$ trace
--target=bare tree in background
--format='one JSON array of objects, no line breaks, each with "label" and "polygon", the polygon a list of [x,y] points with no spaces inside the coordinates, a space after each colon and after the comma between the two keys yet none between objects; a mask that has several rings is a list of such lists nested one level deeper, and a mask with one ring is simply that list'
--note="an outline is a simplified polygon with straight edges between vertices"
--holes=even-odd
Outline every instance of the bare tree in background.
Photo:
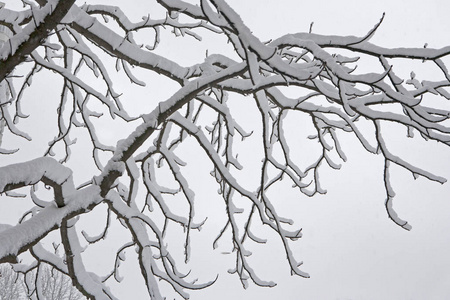
[{"label": "bare tree in background", "polygon": [[16,273],[8,264],[2,264],[0,267],[0,300],[17,300],[22,298],[24,292],[23,283],[22,279],[20,278],[20,274]]},{"label": "bare tree in background", "polygon": [[36,299],[55,300],[76,300],[85,299],[81,293],[73,286],[70,277],[45,264],[36,265],[36,268],[26,269],[27,273],[25,274],[21,274],[20,266],[17,270],[14,267],[7,264],[2,264],[0,267],[0,300]]},{"label": "bare tree in background", "polygon": [[33,289],[36,293],[41,295],[38,299],[55,300],[63,299],[68,300],[76,300],[85,299],[81,293],[72,285],[70,278],[66,275],[47,265],[41,264],[37,270],[38,274],[30,274],[32,278],[38,278],[38,280],[31,285],[34,285]]},{"label": "bare tree in background", "polygon": [[[135,248],[141,274],[151,299],[161,299],[160,282],[167,282],[181,297],[188,298],[187,290],[204,288],[214,283],[214,278],[200,283],[183,269],[190,264],[192,237],[209,221],[194,214],[200,208],[192,186],[197,177],[185,171],[188,166],[181,158],[183,149],[192,146],[209,165],[221,196],[226,219],[214,242],[230,237],[235,261],[234,272],[246,288],[250,280],[260,286],[275,286],[274,282],[261,280],[251,265],[247,245],[266,241],[254,231],[262,226],[277,234],[292,274],[308,277],[291,250],[291,242],[301,238],[301,228],[279,213],[269,191],[283,179],[291,181],[298,192],[310,197],[325,192],[319,180],[320,168],[340,169],[339,160],[347,160],[339,139],[346,134],[354,135],[366,151],[383,157],[387,215],[398,225],[409,230],[409,224],[400,218],[393,209],[394,190],[390,182],[390,167],[395,165],[433,181],[444,183],[445,179],[409,162],[399,153],[392,152],[385,140],[386,124],[397,124],[405,129],[405,134],[448,145],[450,140],[449,113],[446,103],[449,99],[450,74],[445,64],[450,48],[383,48],[370,42],[382,20],[364,36],[326,36],[309,32],[284,35],[267,42],[260,41],[224,0],[201,0],[198,6],[175,0],[157,0],[166,15],[159,19],[150,17],[152,12],[142,12],[143,18],[136,22],[118,7],[91,4],[77,5],[73,1],[38,0],[25,2],[24,10],[16,11],[5,8],[0,9],[0,22],[14,33],[0,50],[0,78],[10,95],[0,103],[0,116],[5,125],[0,152],[13,158],[22,151],[7,147],[7,137],[37,138],[21,128],[24,117],[26,91],[41,74],[56,74],[61,78],[50,86],[60,89],[54,139],[47,141],[47,150],[33,159],[0,168],[0,191],[11,201],[24,195],[11,191],[28,186],[32,203],[17,225],[0,232],[0,262],[17,263],[20,253],[30,253],[35,263],[19,265],[23,273],[46,263],[70,277],[78,290],[90,299],[117,299],[108,287],[111,280],[122,281],[119,271],[125,250]],[[233,55],[206,53],[206,59],[185,67],[157,52],[168,32],[187,39],[218,36],[218,40],[235,50]],[[96,274],[86,263],[90,247],[107,239],[107,231],[117,219],[129,235],[118,248],[110,271]],[[313,162],[303,167],[301,154],[291,152],[286,122],[294,116],[308,119],[317,132],[308,138],[317,141],[320,147]],[[153,75],[164,79],[173,90],[170,97],[160,100],[153,94],[145,95],[147,104],[131,115],[135,95],[122,94],[115,86],[123,88],[125,76],[138,89],[152,82]],[[259,183],[256,188],[248,187],[240,174],[248,167],[234,152],[238,143],[252,137],[259,166],[256,173]],[[230,105],[236,94],[252,99],[259,112],[259,122],[246,127],[239,124]],[[89,137],[91,150],[82,162],[85,173],[92,165],[97,168],[84,183],[76,183],[70,165],[76,156],[76,140]],[[430,80],[412,72],[409,78],[401,78],[392,64],[392,59],[423,62],[438,74],[439,80]],[[106,210],[106,222],[100,233],[77,230],[77,222],[94,211],[97,206]],[[99,129],[99,121],[134,129],[112,143],[104,136],[106,131]],[[172,249],[167,241],[174,224],[179,226],[184,246],[182,254]],[[64,255],[57,255],[46,248],[51,238],[62,245]],[[178,209],[171,199],[184,199],[185,211]],[[378,63],[369,73],[363,72],[366,61]],[[52,191],[54,195],[38,196],[43,185]],[[297,97],[286,96],[290,88],[299,92]],[[245,201],[249,206],[244,210],[236,203]],[[32,99],[46,105],[48,99]]]}]

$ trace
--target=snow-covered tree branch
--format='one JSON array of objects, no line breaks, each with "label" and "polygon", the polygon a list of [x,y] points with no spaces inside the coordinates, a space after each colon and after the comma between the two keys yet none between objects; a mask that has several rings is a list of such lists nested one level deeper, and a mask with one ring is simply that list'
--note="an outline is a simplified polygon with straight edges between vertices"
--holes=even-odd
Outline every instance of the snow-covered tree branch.
[{"label": "snow-covered tree branch", "polygon": [[[250,259],[249,243],[265,244],[268,239],[256,233],[261,226],[276,234],[292,274],[310,277],[302,267],[301,255],[292,251],[293,242],[302,238],[301,225],[281,214],[270,191],[284,179],[290,181],[299,194],[309,197],[327,192],[321,184],[320,173],[324,168],[339,169],[348,158],[341,139],[352,134],[367,152],[384,158],[384,172],[380,180],[385,186],[387,215],[396,224],[409,231],[412,227],[394,211],[395,186],[391,183],[390,170],[393,165],[403,168],[414,176],[445,184],[445,178],[409,161],[403,153],[396,153],[387,141],[389,126],[400,126],[406,135],[450,146],[449,101],[450,74],[447,67],[450,48],[385,48],[371,42],[385,16],[363,36],[329,36],[306,32],[287,34],[262,42],[225,0],[202,0],[196,5],[177,0],[159,0],[138,17],[122,8],[89,2],[82,5],[75,1],[23,1],[23,10],[0,7],[0,24],[12,32],[0,46],[0,154],[13,162],[0,167],[0,192],[8,202],[20,197],[29,199],[29,206],[17,223],[0,227],[0,263],[10,262],[38,283],[40,270],[48,265],[71,278],[74,286],[86,297],[92,299],[117,299],[109,285],[123,280],[120,267],[128,248],[134,248],[140,274],[151,299],[163,299],[161,281],[187,300],[189,290],[202,289],[214,284],[218,276],[197,279],[190,260],[193,254],[196,234],[210,222],[209,216],[197,212],[204,210],[197,194],[203,185],[214,185],[222,202],[209,204],[223,207],[224,221],[211,239],[214,249],[221,243],[229,243],[236,262],[230,271],[247,287],[250,281],[259,286],[272,287],[275,283],[259,276]],[[207,54],[203,59],[186,64],[171,56],[163,42],[173,36],[201,45],[210,39],[223,44],[224,52]],[[312,161],[302,161],[302,154],[292,150],[292,132],[303,128],[289,128],[289,121],[299,116],[308,121],[316,133],[308,137],[319,145]],[[107,270],[92,270],[87,263],[91,249],[108,240],[108,233],[116,226],[125,231]],[[48,117],[54,129],[49,138],[34,131],[45,116],[25,108],[30,100],[52,109]],[[395,67],[397,61],[425,64],[435,73],[432,79],[411,70],[407,78]],[[236,110],[232,103],[240,97],[252,100],[256,116],[244,125],[240,120],[251,112]],[[204,184],[190,167],[196,159],[202,161],[197,170],[208,168],[211,181]],[[27,91],[36,87],[41,90],[58,89],[58,96],[48,100]],[[21,157],[22,150],[41,139],[44,152]],[[241,159],[242,144],[250,140],[254,162]],[[30,265],[18,264],[27,252],[34,259]],[[250,183],[243,174],[249,167],[257,179]],[[174,233],[178,233],[181,249],[172,247]],[[87,226],[83,219],[95,214],[95,225]],[[31,288],[32,296],[39,300],[42,292]],[[53,253],[47,249],[50,244],[61,251]],[[42,86],[42,76],[49,76],[46,86]]]}]

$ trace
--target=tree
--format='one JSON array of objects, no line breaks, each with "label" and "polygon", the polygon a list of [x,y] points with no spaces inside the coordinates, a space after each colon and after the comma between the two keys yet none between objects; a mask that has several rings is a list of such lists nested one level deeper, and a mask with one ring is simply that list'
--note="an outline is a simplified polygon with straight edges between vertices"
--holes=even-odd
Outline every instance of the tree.
[{"label": "tree", "polygon": [[19,279],[19,275],[14,272],[11,268],[5,264],[0,266],[0,299],[5,300],[10,300],[19,299],[23,292],[23,287],[22,283]]},{"label": "tree", "polygon": [[39,279],[34,286],[36,292],[41,294],[40,298],[51,300],[63,299],[72,300],[77,300],[84,299],[83,295],[75,288],[73,286],[69,277],[62,273],[52,268],[47,265],[42,265],[37,269],[40,274],[36,275]]},{"label": "tree", "polygon": [[62,299],[73,300],[85,299],[81,294],[72,284],[70,278],[66,275],[52,268],[45,264],[41,264],[35,268],[26,268],[26,273],[21,275],[21,269],[13,266],[9,266],[6,264],[2,264],[0,271],[0,299],[4,300],[31,299],[35,299],[58,300]]},{"label": "tree", "polygon": [[[46,264],[71,277],[73,283],[87,298],[104,299],[116,298],[107,286],[113,281],[122,282],[120,267],[129,248],[134,248],[139,268],[151,299],[162,299],[163,281],[185,299],[189,289],[201,289],[214,284],[215,277],[198,282],[189,262],[198,231],[212,222],[202,210],[215,209],[195,196],[212,184],[189,168],[193,162],[198,169],[209,169],[223,203],[222,228],[214,239],[214,248],[226,238],[231,241],[235,264],[233,270],[245,288],[250,280],[259,286],[275,286],[274,282],[260,279],[252,264],[248,244],[267,242],[257,231],[262,226],[277,235],[292,274],[307,278],[292,250],[293,242],[302,237],[301,228],[278,212],[276,197],[270,191],[284,179],[290,181],[299,193],[309,197],[326,192],[320,184],[320,171],[324,168],[338,169],[347,158],[340,142],[347,135],[354,135],[366,151],[381,156],[384,164],[383,180],[386,193],[385,210],[394,223],[409,231],[410,225],[393,210],[394,191],[390,178],[392,166],[400,166],[413,175],[441,183],[446,179],[406,160],[406,153],[395,153],[386,141],[392,128],[404,128],[408,137],[418,136],[431,143],[449,144],[448,107],[450,76],[445,64],[450,48],[384,48],[370,42],[384,18],[363,36],[326,36],[311,32],[287,34],[266,42],[260,41],[224,0],[203,0],[197,5],[175,0],[157,0],[159,5],[148,10],[164,11],[165,17],[155,19],[145,14],[141,21],[135,22],[121,8],[104,5],[77,5],[73,1],[42,0],[27,3],[24,10],[0,9],[0,23],[11,30],[12,35],[1,49],[0,77],[9,95],[0,105],[4,129],[2,142],[6,144],[16,136],[30,141],[34,131],[31,121],[22,110],[29,89],[45,74],[48,80],[60,84],[58,100],[47,98],[45,105],[56,107],[57,135],[49,140],[42,157],[7,165],[0,169],[0,190],[8,197],[25,197],[22,193],[11,191],[29,186],[32,205],[16,225],[0,232],[0,262],[18,263],[21,253],[30,253],[34,261],[24,269]],[[167,34],[200,40],[215,36],[224,45],[223,53],[206,53],[205,58],[184,68],[172,57],[162,41],[172,38]],[[116,247],[112,270],[95,275],[86,262],[96,247],[106,240],[116,222],[129,235]],[[315,159],[301,160],[295,152],[289,124],[300,119],[316,131],[308,139],[317,142]],[[233,99],[240,96],[252,99],[258,113],[258,126],[243,126],[236,121],[241,113],[234,105]],[[436,76],[430,79],[412,71],[406,79],[393,65],[394,60],[426,63]],[[246,140],[252,141],[252,157],[247,161],[242,159]],[[90,215],[105,216],[106,224],[98,231],[98,222],[87,221]],[[21,151],[5,147],[1,154],[17,157]],[[47,249],[60,244],[64,251],[62,257]],[[125,79],[136,85],[131,92],[124,83]],[[143,91],[144,99],[136,99],[138,89]],[[122,137],[109,133],[118,129]],[[249,168],[255,180],[248,180]],[[85,153],[87,139],[91,152]]]}]

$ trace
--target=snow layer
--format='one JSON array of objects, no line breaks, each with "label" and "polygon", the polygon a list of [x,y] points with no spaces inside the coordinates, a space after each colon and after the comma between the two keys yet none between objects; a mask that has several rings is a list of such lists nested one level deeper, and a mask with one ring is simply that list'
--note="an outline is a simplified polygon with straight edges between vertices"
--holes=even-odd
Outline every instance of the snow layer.
[{"label": "snow layer", "polygon": [[48,157],[42,157],[27,162],[8,165],[0,168],[0,192],[3,192],[8,184],[16,184],[31,185],[37,183],[44,177],[49,179],[59,185],[61,185],[67,181],[72,175],[72,171],[68,168],[61,165],[55,159]]}]

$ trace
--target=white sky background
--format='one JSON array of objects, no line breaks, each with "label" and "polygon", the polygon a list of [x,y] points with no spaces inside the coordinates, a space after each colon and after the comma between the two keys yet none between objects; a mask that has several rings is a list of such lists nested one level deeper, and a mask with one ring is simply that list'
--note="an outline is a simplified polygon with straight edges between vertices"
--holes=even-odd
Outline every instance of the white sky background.
[{"label": "white sky background", "polygon": [[[212,234],[204,244],[206,248],[193,248],[193,260],[198,262],[208,275],[220,273],[218,281],[211,288],[191,293],[191,299],[395,299],[447,299],[450,295],[450,203],[449,198],[450,184],[441,185],[422,178],[414,180],[411,174],[399,168],[393,168],[393,186],[397,194],[393,205],[401,218],[406,219],[414,228],[408,233],[388,219],[384,206],[385,196],[382,179],[383,160],[379,157],[366,153],[353,137],[343,137],[342,143],[348,159],[339,172],[322,167],[321,182],[328,195],[308,198],[287,186],[280,185],[273,193],[279,196],[279,205],[303,230],[303,238],[293,245],[294,256],[304,263],[302,270],[311,274],[310,280],[289,276],[289,270],[277,238],[272,234],[268,245],[255,247],[252,262],[261,279],[277,281],[278,287],[270,289],[250,285],[249,289],[243,290],[237,276],[226,274],[226,270],[233,267],[234,255],[221,255],[220,251],[227,251],[225,246],[212,253],[209,241],[217,233],[212,226],[204,230]],[[407,46],[420,48],[427,42],[430,48],[450,45],[450,20],[447,15],[450,5],[446,0],[426,1],[373,1],[341,0],[337,1],[239,0],[227,0],[229,4],[239,13],[248,27],[263,41],[285,34],[309,30],[310,23],[314,22],[313,33],[362,36],[369,31],[385,12],[387,16],[372,41],[380,46],[393,47]],[[432,142],[408,141],[402,137],[406,134],[403,130],[394,132],[402,139],[392,139],[388,145],[399,151],[407,152],[412,161],[450,179],[450,150]],[[185,46],[183,58],[178,54],[180,39],[173,39],[174,44],[162,42],[160,52],[169,51],[179,61],[200,62],[204,56],[204,50],[198,51],[198,43],[190,43],[191,48]],[[23,148],[24,157],[32,158],[42,155],[45,145]],[[93,174],[77,175],[84,166],[74,157],[74,172],[80,181],[89,179]],[[292,127],[292,138],[310,135],[306,124],[301,127]],[[128,287],[134,288],[136,300],[146,296],[143,289],[129,280]],[[168,88],[155,91],[155,98],[161,100],[176,91]],[[250,131],[257,127],[251,117],[241,120],[244,128]],[[125,134],[106,128],[98,134],[120,138]],[[131,4],[139,1],[128,1],[124,10],[144,12],[143,7]],[[235,109],[249,109],[244,115],[252,116],[251,106],[242,102]],[[196,192],[198,197],[208,205],[208,191]],[[221,48],[223,44],[210,44],[209,53]],[[304,151],[310,144],[302,144],[299,137],[298,152]],[[40,101],[36,109],[46,116],[46,109]],[[0,157],[0,166],[11,163],[7,157]],[[49,128],[40,130],[51,137],[56,133]],[[19,202],[15,202],[18,216],[23,212]],[[147,97],[136,89],[132,97]],[[38,96],[51,102],[51,93]],[[208,220],[211,224],[221,226],[220,220]],[[106,1],[122,6],[124,1]],[[9,217],[0,212],[2,222]],[[58,100],[59,89],[53,96]],[[414,67],[421,68],[420,63],[414,63]],[[125,298],[118,289],[118,297]],[[202,166],[203,171],[208,171],[208,166]],[[405,75],[413,70],[406,68]],[[212,279],[206,276],[200,281]]]}]

